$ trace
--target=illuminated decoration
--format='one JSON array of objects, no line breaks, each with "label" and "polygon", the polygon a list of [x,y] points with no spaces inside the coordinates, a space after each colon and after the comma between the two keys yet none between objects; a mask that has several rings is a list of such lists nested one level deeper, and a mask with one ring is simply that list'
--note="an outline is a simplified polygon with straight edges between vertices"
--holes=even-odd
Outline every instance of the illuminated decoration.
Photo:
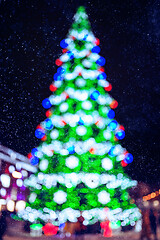
[{"label": "illuminated decoration", "polygon": [[111,160],[108,158],[104,158],[102,161],[102,167],[106,170],[111,170],[113,168],[113,164]]},{"label": "illuminated decoration", "polygon": [[26,202],[22,200],[18,201],[16,203],[16,211],[23,211],[24,210],[26,206]]},{"label": "illuminated decoration", "polygon": [[[105,61],[104,57],[100,56],[99,39],[95,38],[90,26],[87,15],[83,7],[79,7],[77,12],[74,17],[74,22],[66,38],[62,40],[60,44],[63,49],[62,54],[56,61],[57,71],[53,76],[54,80],[50,85],[51,95],[42,102],[43,107],[47,109],[47,119],[40,123],[37,127],[35,135],[41,140],[40,145],[30,152],[29,157],[31,164],[37,164],[38,172],[32,175],[24,181],[25,186],[29,186],[30,192],[29,201],[25,210],[18,214],[19,216],[34,223],[40,219],[45,222],[51,220],[54,225],[59,225],[67,221],[76,222],[82,211],[85,224],[91,224],[97,221],[105,221],[107,217],[110,222],[116,225],[127,225],[140,218],[140,214],[138,208],[131,202],[126,190],[138,183],[131,180],[124,172],[124,167],[132,161],[133,157],[120,145],[119,141],[125,136],[124,129],[115,119],[115,114],[114,109],[118,106],[118,102],[111,97],[108,93],[112,88],[111,84],[106,80],[107,76],[104,69]],[[109,209],[106,214],[105,208]]]},{"label": "illuminated decoration", "polygon": [[110,202],[110,194],[108,193],[104,190],[98,193],[98,201],[103,204],[108,204],[106,203]]},{"label": "illuminated decoration", "polygon": [[42,229],[45,235],[48,236],[56,235],[59,228],[60,227],[55,226],[51,223],[47,223],[45,226],[44,225]]},{"label": "illuminated decoration", "polygon": [[64,204],[62,203],[66,202],[67,198],[66,200],[67,194],[61,190],[57,191],[55,194],[54,192],[54,196],[53,201],[57,203],[58,204]]},{"label": "illuminated decoration", "polygon": [[9,188],[10,184],[10,176],[6,174],[2,174],[0,177],[1,182],[3,187],[8,188]]},{"label": "illuminated decoration", "polygon": [[49,164],[48,160],[45,159],[41,160],[41,161],[39,165],[39,167],[41,171],[45,171],[48,167],[48,162]]},{"label": "illuminated decoration", "polygon": [[52,106],[49,99],[47,98],[42,101],[42,106],[46,109],[50,108]]},{"label": "illuminated decoration", "polygon": [[111,224],[108,220],[104,222],[100,222],[102,223],[100,224],[102,229],[103,229],[103,236],[106,237],[112,237],[112,233]]},{"label": "illuminated decoration", "polygon": [[12,200],[8,200],[7,205],[7,209],[8,211],[13,212],[15,208],[15,202]]},{"label": "illuminated decoration", "polygon": [[71,156],[67,158],[66,161],[66,166],[70,168],[71,169],[73,169],[78,166],[79,161],[77,157],[73,156]]},{"label": "illuminated decoration", "polygon": [[12,172],[12,176],[15,178],[20,178],[18,179],[22,178],[22,173],[17,171],[13,171],[15,172]]},{"label": "illuminated decoration", "polygon": [[30,235],[34,237],[40,237],[42,234],[42,229],[43,225],[39,223],[38,224],[34,224],[30,225]]},{"label": "illuminated decoration", "polygon": [[95,91],[91,94],[90,98],[95,101],[96,100],[97,100],[100,94],[99,91]]},{"label": "illuminated decoration", "polygon": [[143,196],[143,201],[148,201],[155,198],[156,196],[157,198],[160,194],[160,189],[156,191],[149,194],[145,196]]}]

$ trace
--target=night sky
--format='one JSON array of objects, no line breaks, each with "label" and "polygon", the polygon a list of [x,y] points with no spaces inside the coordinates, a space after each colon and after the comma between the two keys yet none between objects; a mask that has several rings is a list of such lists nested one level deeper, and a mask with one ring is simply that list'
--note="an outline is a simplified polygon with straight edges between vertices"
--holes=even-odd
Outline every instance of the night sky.
[{"label": "night sky", "polygon": [[42,100],[51,95],[49,88],[57,68],[54,61],[62,54],[61,48],[59,44],[61,40],[65,38],[72,23],[77,7],[81,5],[85,6],[90,20],[93,32],[100,40],[101,54],[106,59],[106,63],[105,67],[108,80],[113,86],[111,96],[117,100],[119,105],[116,111],[116,120],[125,127],[126,133],[125,139],[121,141],[122,146],[126,148],[134,157],[134,161],[125,169],[129,176],[135,179],[150,183],[156,186],[160,185],[160,156],[159,152],[160,117],[160,86],[159,81],[160,75],[158,69],[160,61],[160,17],[159,13],[160,7],[160,1],[150,1],[132,0],[120,1],[114,0],[81,1],[49,0],[33,1],[8,0],[0,2],[0,19],[1,39],[0,43],[1,63],[1,94],[0,105],[1,109],[0,126],[0,140],[1,144],[25,155],[30,152],[33,147],[38,146],[39,141],[34,134],[37,125],[45,119],[45,110],[42,106]]}]

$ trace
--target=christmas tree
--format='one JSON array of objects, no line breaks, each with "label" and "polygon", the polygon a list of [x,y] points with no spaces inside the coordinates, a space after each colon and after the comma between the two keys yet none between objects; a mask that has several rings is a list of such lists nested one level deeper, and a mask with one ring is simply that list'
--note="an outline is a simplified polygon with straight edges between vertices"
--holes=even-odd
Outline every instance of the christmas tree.
[{"label": "christmas tree", "polygon": [[133,156],[119,144],[119,140],[123,139],[125,135],[124,127],[117,122],[114,118],[115,114],[114,110],[118,104],[108,93],[112,88],[111,84],[106,80],[107,77],[104,71],[105,59],[99,55],[100,50],[99,41],[93,34],[84,7],[79,7],[74,17],[74,22],[66,38],[60,42],[63,54],[56,61],[57,71],[54,75],[54,80],[50,87],[53,95],[43,100],[42,105],[46,110],[46,119],[38,125],[34,135],[41,140],[41,144],[29,153],[30,162],[38,167],[37,173],[29,177],[25,183],[30,188],[30,193],[26,209],[18,215],[31,223],[41,219],[45,222],[51,219],[52,223],[60,224],[68,220],[74,222],[82,214],[86,225],[98,221],[102,221],[107,218],[111,221],[113,225],[120,225],[124,226],[128,224],[134,225],[136,220],[139,216],[138,208],[132,203],[127,191],[128,188],[136,185],[136,181],[131,181],[124,172],[124,167],[133,161]]}]

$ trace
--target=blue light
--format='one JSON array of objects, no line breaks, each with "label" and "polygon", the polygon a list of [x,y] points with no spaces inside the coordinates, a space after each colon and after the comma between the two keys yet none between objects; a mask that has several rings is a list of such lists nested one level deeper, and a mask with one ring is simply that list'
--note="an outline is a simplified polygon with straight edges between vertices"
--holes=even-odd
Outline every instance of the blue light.
[{"label": "blue light", "polygon": [[97,91],[92,92],[92,94],[90,96],[91,99],[95,101],[97,100],[100,94],[99,91],[95,90]]},{"label": "blue light", "polygon": [[45,136],[45,132],[41,129],[36,129],[35,134],[35,136],[39,139],[43,138]]},{"label": "blue light", "polygon": [[107,113],[108,118],[113,119],[115,117],[115,113],[112,109],[110,111],[109,109],[108,115]]},{"label": "blue light", "polygon": [[51,101],[47,98],[42,101],[42,106],[46,109],[50,108],[52,105],[50,102]]},{"label": "blue light", "polygon": [[108,153],[109,156],[111,157],[115,157],[114,151],[115,147],[114,145],[113,148],[112,146]]},{"label": "blue light", "polygon": [[120,140],[122,140],[125,136],[125,131],[121,130],[117,131],[117,133],[115,135],[116,138]]},{"label": "blue light", "polygon": [[67,149],[69,153],[70,154],[74,154],[75,153],[75,149],[74,146],[72,146]]},{"label": "blue light", "polygon": [[81,118],[81,116],[78,122],[79,125],[84,125],[84,122]]},{"label": "blue light", "polygon": [[111,130],[115,130],[116,129],[118,124],[116,120],[112,120],[114,121],[111,121],[108,125]]},{"label": "blue light", "polygon": [[99,80],[104,79],[108,78],[107,77],[106,73],[102,72],[104,73],[99,74],[97,78]]},{"label": "blue light", "polygon": [[36,157],[36,153],[38,152],[38,149],[37,148],[33,148],[31,152],[33,156],[34,154]]},{"label": "blue light", "polygon": [[88,36],[88,34],[86,34],[83,39],[83,41],[86,41]]},{"label": "blue light", "polygon": [[39,161],[39,159],[35,156],[34,156],[30,159],[30,163],[33,165],[37,165]]},{"label": "blue light", "polygon": [[127,154],[126,155],[124,161],[128,164],[132,162],[133,160],[133,155],[129,153]]},{"label": "blue light", "polygon": [[70,51],[67,51],[68,56],[69,54],[70,59],[73,59],[74,58],[74,54]]},{"label": "blue light", "polygon": [[62,81],[64,79],[62,75],[58,73],[55,73],[53,78],[54,78],[55,81]]},{"label": "blue light", "polygon": [[91,49],[92,53],[99,53],[100,51],[100,47],[99,46],[95,46]]},{"label": "blue light", "polygon": [[57,70],[58,75],[59,74],[61,74],[65,73],[65,69],[63,67],[59,67]]},{"label": "blue light", "polygon": [[53,126],[51,119],[47,118],[44,122],[44,125],[45,129],[50,130],[54,127]]},{"label": "blue light", "polygon": [[106,60],[105,59],[104,57],[100,57],[96,62],[97,64],[101,66],[105,65]]},{"label": "blue light", "polygon": [[67,48],[68,44],[67,44],[65,39],[64,39],[60,42],[60,46],[63,48]]}]

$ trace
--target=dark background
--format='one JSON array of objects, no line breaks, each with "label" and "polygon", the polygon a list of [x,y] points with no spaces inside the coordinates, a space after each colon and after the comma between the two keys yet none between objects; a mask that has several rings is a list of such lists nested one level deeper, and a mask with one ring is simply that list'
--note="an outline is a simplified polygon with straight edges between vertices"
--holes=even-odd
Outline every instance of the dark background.
[{"label": "dark background", "polygon": [[34,147],[39,143],[34,134],[37,125],[45,119],[45,110],[42,106],[41,101],[50,95],[49,86],[52,81],[53,75],[56,71],[55,61],[61,54],[60,40],[64,39],[73,21],[73,17],[78,6],[82,5],[86,7],[94,35],[100,39],[101,55],[106,58],[106,64],[105,68],[108,76],[108,81],[112,84],[113,88],[111,95],[120,103],[116,111],[116,118],[119,123],[123,124],[126,130],[126,139],[121,141],[123,146],[134,156],[134,161],[126,168],[126,172],[134,179],[140,180],[151,184],[156,187],[160,186],[160,156],[159,152],[160,146],[159,142],[160,126],[160,102],[159,97],[160,89],[158,68],[160,61],[160,28],[159,19],[160,1],[145,1],[139,0],[119,1],[115,0],[79,1],[49,0],[33,1],[7,0],[0,3],[0,18],[1,40],[0,44],[1,60],[1,99],[0,138],[1,144],[25,155]]}]

